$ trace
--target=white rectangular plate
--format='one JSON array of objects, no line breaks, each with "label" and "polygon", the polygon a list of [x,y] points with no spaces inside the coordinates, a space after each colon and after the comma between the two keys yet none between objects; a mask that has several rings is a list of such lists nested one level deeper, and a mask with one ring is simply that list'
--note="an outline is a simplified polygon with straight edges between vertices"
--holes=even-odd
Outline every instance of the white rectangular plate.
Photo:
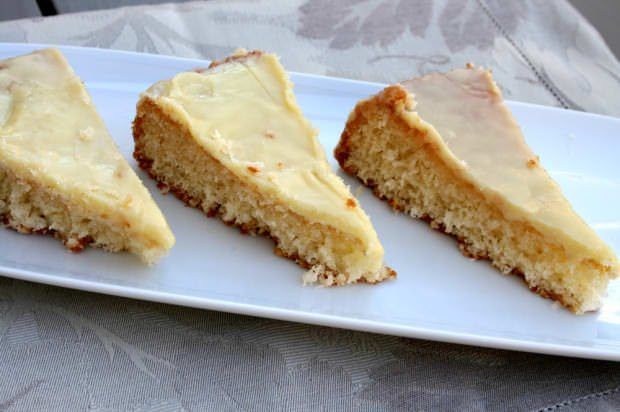
[{"label": "white rectangular plate", "polygon": [[[302,268],[272,253],[273,244],[267,239],[246,236],[184,205],[172,196],[161,196],[152,180],[137,170],[164,213],[178,241],[170,254],[154,267],[146,267],[129,254],[112,254],[93,249],[77,254],[70,253],[51,237],[21,235],[9,230],[0,230],[0,272],[5,276],[83,290],[194,307],[410,337],[534,352],[603,359],[620,360],[620,283],[612,283],[602,311],[579,317],[530,292],[520,278],[501,275],[487,263],[469,260],[460,254],[453,239],[430,229],[427,224],[395,212],[364,188],[358,198],[373,222],[386,251],[386,262],[400,273],[396,280],[373,286],[361,285],[333,288],[303,287],[301,281]],[[620,135],[620,119],[520,103],[509,103],[529,142],[577,210],[616,251],[620,251]],[[131,126],[139,93],[158,80],[171,77],[178,72],[208,65],[205,61],[114,51],[69,47],[61,47],[77,74],[84,80],[114,138],[133,168]],[[331,155],[348,115],[357,101],[379,91],[384,85],[292,73],[296,95],[305,114],[320,131],[320,139],[335,169],[354,190],[360,184],[342,173]],[[43,46],[19,44],[0,44],[0,58],[26,53]]]}]

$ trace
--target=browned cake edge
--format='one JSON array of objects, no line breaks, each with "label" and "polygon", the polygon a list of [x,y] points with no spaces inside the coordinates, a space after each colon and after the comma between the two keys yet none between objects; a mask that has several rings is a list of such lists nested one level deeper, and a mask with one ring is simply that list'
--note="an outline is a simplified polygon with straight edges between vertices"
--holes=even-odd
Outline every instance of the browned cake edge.
[{"label": "browned cake edge", "polygon": [[212,69],[219,66],[235,61],[237,62],[241,62],[245,61],[250,58],[259,57],[264,53],[259,50],[248,51],[244,49],[238,49],[234,54],[223,59],[219,60],[215,60],[210,63],[208,69]]},{"label": "browned cake edge", "polygon": [[62,242],[66,249],[74,253],[78,253],[84,250],[88,246],[93,243],[93,239],[91,236],[87,236],[80,238],[68,237],[53,229],[49,226],[42,228],[35,228],[20,224],[13,219],[10,213],[5,213],[0,215],[0,224],[6,228],[11,229],[22,234],[27,234],[50,235]]}]

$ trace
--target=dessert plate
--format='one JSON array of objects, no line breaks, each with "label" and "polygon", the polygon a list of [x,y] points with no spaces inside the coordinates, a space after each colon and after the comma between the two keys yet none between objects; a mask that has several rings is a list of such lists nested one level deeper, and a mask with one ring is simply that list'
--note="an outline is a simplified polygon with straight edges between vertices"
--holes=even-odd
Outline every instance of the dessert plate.
[{"label": "dessert plate", "polygon": [[[178,243],[156,267],[146,267],[130,254],[111,254],[93,248],[74,255],[51,237],[18,234],[9,230],[0,230],[0,272],[3,276],[95,292],[187,306],[394,335],[490,347],[589,358],[620,360],[620,281],[612,282],[602,311],[578,317],[529,291],[519,277],[502,275],[483,261],[473,261],[461,256],[454,240],[431,229],[427,224],[393,212],[386,203],[379,201],[365,188],[359,189],[359,200],[373,222],[386,251],[386,262],[400,273],[397,279],[376,285],[356,285],[334,288],[302,286],[302,268],[273,254],[271,240],[247,236],[184,205],[174,197],[160,195],[151,179],[137,170],[166,216]],[[530,144],[577,211],[616,252],[620,252],[620,167],[617,156],[620,151],[620,119],[522,103],[508,102]],[[86,48],[60,47],[88,88],[99,111],[120,148],[133,167],[131,125],[139,93],[158,80],[168,78],[177,72],[207,65],[206,61]],[[380,90],[384,85],[303,74],[292,74],[296,95],[305,114],[320,131],[320,138],[335,169],[339,169],[331,154],[348,115],[357,101]],[[0,43],[0,58],[22,54],[46,46]],[[355,190],[360,184],[339,171],[349,185]]]}]

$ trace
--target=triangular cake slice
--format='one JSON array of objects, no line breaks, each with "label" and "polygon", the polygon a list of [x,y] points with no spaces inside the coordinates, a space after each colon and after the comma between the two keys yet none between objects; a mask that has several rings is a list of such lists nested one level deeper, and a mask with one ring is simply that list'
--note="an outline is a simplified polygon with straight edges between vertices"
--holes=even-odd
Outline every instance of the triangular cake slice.
[{"label": "triangular cake slice", "polygon": [[369,219],[341,179],[334,174],[316,137],[317,133],[300,111],[287,76],[276,56],[258,51],[250,52],[240,51],[222,62],[214,62],[208,69],[180,73],[171,79],[156,83],[143,94],[137,106],[137,115],[134,122],[135,156],[141,166],[166,190],[170,190],[189,205],[200,208],[210,216],[219,216],[225,222],[239,226],[244,232],[269,235],[275,240],[277,253],[293,259],[310,270],[304,279],[327,285],[338,285],[360,281],[375,283],[395,274],[383,266],[384,251]]},{"label": "triangular cake slice", "polygon": [[609,280],[617,276],[619,268],[615,254],[573,210],[557,185],[539,163],[539,159],[527,145],[518,125],[505,105],[489,71],[470,67],[445,74],[436,73],[388,87],[372,98],[359,102],[350,116],[335,152],[336,157],[344,170],[360,179],[395,208],[430,222],[432,226],[457,237],[462,251],[472,257],[490,259],[502,272],[520,274],[532,290],[557,301],[578,313],[599,308]]},{"label": "triangular cake slice", "polygon": [[69,249],[78,251],[89,245],[100,247],[110,251],[127,251],[137,254],[147,263],[153,263],[173,245],[174,238],[162,214],[137,176],[121,155],[94,106],[88,93],[61,53],[55,49],[45,49],[26,55],[0,61],[0,217],[4,224],[21,232],[51,233],[62,240]]}]

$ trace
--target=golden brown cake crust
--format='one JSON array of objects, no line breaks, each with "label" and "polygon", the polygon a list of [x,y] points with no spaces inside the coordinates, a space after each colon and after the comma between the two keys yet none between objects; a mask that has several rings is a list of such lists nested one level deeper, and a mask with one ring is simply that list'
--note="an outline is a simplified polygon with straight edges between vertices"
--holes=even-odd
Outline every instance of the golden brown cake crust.
[{"label": "golden brown cake crust", "polygon": [[248,51],[243,49],[239,49],[232,55],[220,60],[213,60],[207,69],[211,69],[234,61],[241,62],[245,61],[253,57],[259,57],[264,53],[260,50],[256,50]]},{"label": "golden brown cake crust", "polygon": [[[201,199],[192,196],[181,188],[164,182],[153,170],[153,159],[149,158],[142,150],[141,140],[145,134],[143,122],[145,118],[140,114],[147,113],[153,113],[172,127],[183,129],[181,125],[167,115],[154,103],[147,99],[139,102],[138,113],[133,123],[133,135],[135,143],[135,148],[133,155],[140,167],[148,173],[151,178],[158,182],[158,188],[164,193],[171,192],[188,206],[200,209],[209,217],[219,217],[226,225],[238,227],[242,234],[263,235],[273,240],[275,244],[274,251],[276,255],[288,258],[294,261],[306,270],[312,268],[314,264],[304,259],[295,253],[287,253],[278,246],[279,239],[266,228],[253,224],[239,224],[233,219],[227,220],[219,205],[203,207]],[[224,172],[225,167],[205,150],[202,148],[202,154]],[[392,278],[396,277],[396,272],[390,268],[386,267],[386,274],[381,280]],[[325,278],[337,272],[329,267],[318,276]],[[301,220],[304,225],[310,225],[302,216],[291,213],[297,219]],[[362,277],[358,282],[365,283],[373,283]],[[337,281],[331,285],[341,285],[345,282]],[[237,184],[244,185],[239,180]]]},{"label": "golden brown cake crust", "polygon": [[[371,189],[378,198],[387,202],[396,211],[407,212],[397,199],[390,198],[381,193],[378,183],[370,179],[365,179],[360,176],[357,169],[353,163],[349,161],[353,154],[353,135],[361,126],[367,122],[367,114],[377,110],[388,110],[391,121],[398,123],[398,127],[408,131],[412,137],[420,140],[419,149],[424,151],[428,156],[433,157],[436,150],[433,146],[418,129],[413,128],[397,114],[398,109],[409,106],[409,98],[406,90],[399,86],[388,86],[378,94],[357,104],[349,117],[338,144],[334,150],[334,155],[343,170],[348,174],[357,178],[363,184]],[[448,232],[442,222],[427,215],[418,216],[418,218],[428,223],[432,228],[450,236],[454,238],[462,254],[469,258],[493,261],[489,255],[478,250],[473,250],[464,237]],[[542,287],[533,285],[527,280],[523,271],[518,268],[512,268],[508,273],[519,276],[531,291],[541,296],[558,302],[573,312],[579,312],[578,308],[558,294]],[[482,193],[471,184],[467,187],[482,198]]]},{"label": "golden brown cake crust", "polygon": [[0,222],[4,227],[15,230],[16,232],[24,234],[29,234],[50,235],[61,241],[66,248],[72,252],[77,253],[82,251],[93,242],[93,238],[90,236],[79,238],[68,238],[49,226],[42,228],[35,229],[18,223],[12,219],[10,213],[6,213],[1,215],[0,216]]}]

